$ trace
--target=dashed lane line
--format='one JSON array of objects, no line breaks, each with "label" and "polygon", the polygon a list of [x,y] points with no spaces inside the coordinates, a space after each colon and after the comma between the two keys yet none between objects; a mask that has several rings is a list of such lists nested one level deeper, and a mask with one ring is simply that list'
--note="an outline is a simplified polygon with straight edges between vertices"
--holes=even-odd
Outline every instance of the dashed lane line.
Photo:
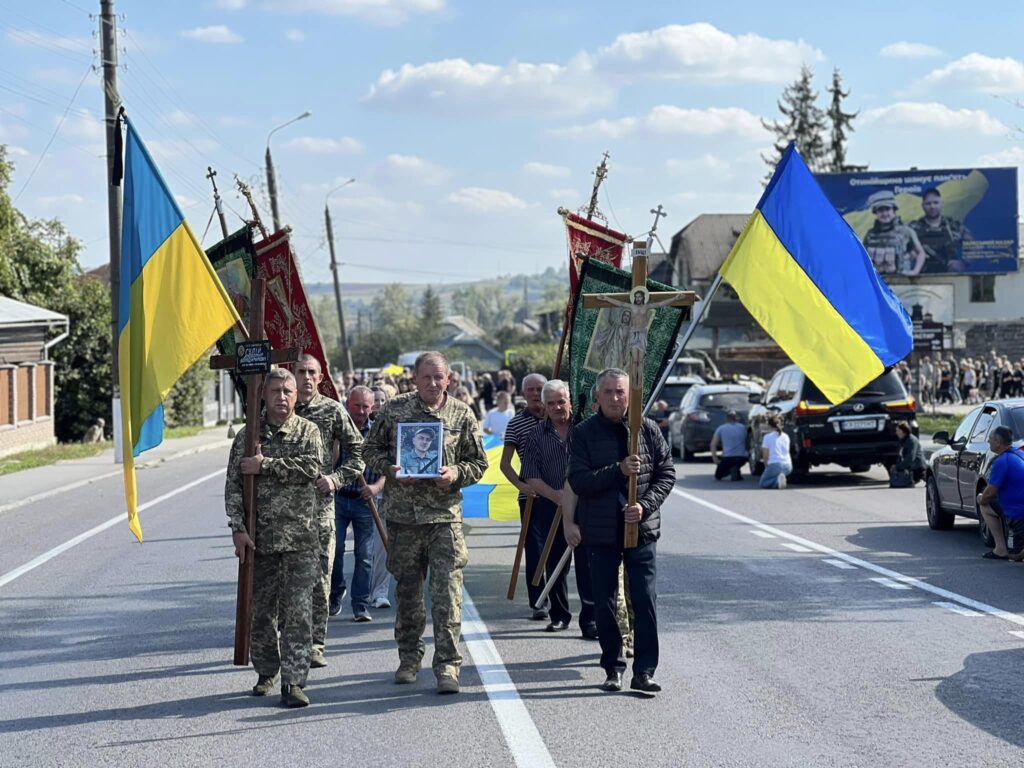
[{"label": "dashed lane line", "polygon": [[943,601],[936,601],[932,604],[957,614],[965,616],[971,616],[975,617],[984,615],[982,613],[965,607],[955,603]]},{"label": "dashed lane line", "polygon": [[870,571],[898,582],[934,595],[969,610],[975,611],[995,617],[1024,628],[1024,616],[1000,609],[996,607],[967,597],[859,558],[847,554],[745,516],[678,488],[673,488],[672,493],[687,500],[735,520],[739,521],[827,556]]},{"label": "dashed lane line", "polygon": [[826,558],[822,561],[840,569],[849,570],[854,570],[858,567],[842,560],[831,558]]},{"label": "dashed lane line", "polygon": [[758,530],[754,530],[750,530],[750,533],[756,536],[767,539],[775,539],[776,537],[772,534],[762,531]]},{"label": "dashed lane line", "polygon": [[814,551],[807,547],[800,544],[789,542],[783,542],[780,546],[786,547],[794,551],[802,553],[809,553]]},{"label": "dashed lane line", "polygon": [[[125,523],[127,518],[127,512],[120,514],[57,546],[21,566],[0,576],[0,587],[7,585],[23,575],[41,566],[66,551],[119,523]],[[143,504],[137,507],[139,513],[146,510],[215,477],[225,474],[226,469],[221,469],[177,488],[172,491]]]},{"label": "dashed lane line", "polygon": [[872,577],[870,580],[888,588],[898,590],[910,590],[911,588],[909,585],[895,581],[886,577]]}]

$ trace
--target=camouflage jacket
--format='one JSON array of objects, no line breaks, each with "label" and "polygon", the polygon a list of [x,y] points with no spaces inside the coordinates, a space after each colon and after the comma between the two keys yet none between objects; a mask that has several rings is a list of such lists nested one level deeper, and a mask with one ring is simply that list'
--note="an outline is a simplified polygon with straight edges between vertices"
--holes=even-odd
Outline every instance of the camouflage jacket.
[{"label": "camouflage jacket", "polygon": [[[478,434],[478,423],[468,405],[448,395],[438,411],[429,410],[416,393],[407,393],[394,398],[379,413],[364,444],[363,457],[369,467],[386,477],[383,495],[382,514],[390,522],[410,524],[461,522],[461,488],[477,483],[487,468],[487,458]],[[448,489],[439,489],[432,479],[417,480],[409,485],[402,485],[391,475],[391,467],[397,465],[397,424],[403,423],[438,422],[444,425],[442,464],[455,470],[455,481]]]},{"label": "camouflage jacket", "polygon": [[[323,468],[325,452],[319,430],[313,423],[293,414],[279,427],[275,427],[263,418],[260,430],[260,450],[263,456],[260,473],[257,477],[256,524],[255,539],[257,552],[266,553],[297,551],[319,551],[319,525],[320,500],[314,483]],[[225,503],[230,529],[235,532],[246,530],[243,500],[243,475],[240,470],[240,460],[244,456],[246,428],[242,428],[237,434],[230,452],[225,489]]]},{"label": "camouflage jacket", "polygon": [[[320,473],[333,479],[336,490],[340,489],[361,475],[364,465],[362,459],[362,435],[343,406],[333,399],[316,392],[308,404],[296,403],[295,414],[312,422],[319,428],[324,448],[324,459]],[[334,518],[334,493],[319,494],[321,505],[321,517]],[[333,448],[337,440],[343,461],[335,468]]]}]

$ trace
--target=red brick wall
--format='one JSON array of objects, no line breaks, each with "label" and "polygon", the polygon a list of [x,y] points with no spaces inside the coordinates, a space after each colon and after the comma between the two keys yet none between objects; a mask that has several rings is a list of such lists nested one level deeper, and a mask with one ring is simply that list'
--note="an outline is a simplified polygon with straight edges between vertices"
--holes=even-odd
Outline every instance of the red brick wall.
[{"label": "red brick wall", "polygon": [[32,403],[31,398],[32,368],[28,366],[19,366],[16,373],[17,401],[17,422],[29,421],[32,417],[31,407]]}]

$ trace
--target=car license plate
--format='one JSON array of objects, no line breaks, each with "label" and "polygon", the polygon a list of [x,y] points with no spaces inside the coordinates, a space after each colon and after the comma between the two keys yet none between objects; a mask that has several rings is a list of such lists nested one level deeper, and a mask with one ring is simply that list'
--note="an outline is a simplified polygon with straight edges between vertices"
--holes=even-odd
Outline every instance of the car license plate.
[{"label": "car license plate", "polygon": [[877,420],[873,419],[865,419],[861,420],[850,420],[842,422],[844,431],[863,430],[872,430],[877,428]]}]

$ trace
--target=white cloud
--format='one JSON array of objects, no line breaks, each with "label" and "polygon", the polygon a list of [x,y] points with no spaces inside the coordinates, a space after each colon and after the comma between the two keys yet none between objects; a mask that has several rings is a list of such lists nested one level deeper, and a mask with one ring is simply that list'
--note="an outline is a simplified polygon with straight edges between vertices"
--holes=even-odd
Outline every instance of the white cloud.
[{"label": "white cloud", "polygon": [[570,176],[571,171],[568,167],[538,162],[528,162],[523,166],[523,170],[528,174],[547,178],[566,178]]},{"label": "white cloud", "polygon": [[393,182],[412,182],[430,186],[442,184],[450,177],[449,171],[444,167],[412,155],[390,154],[385,160],[379,174],[383,179]]},{"label": "white cloud", "polygon": [[25,148],[15,145],[6,145],[6,151],[9,156],[22,157],[26,157],[30,156],[30,152]]},{"label": "white cloud", "polygon": [[983,155],[978,160],[978,164],[982,166],[1015,166],[1024,165],[1024,147],[1016,146],[1007,149]]},{"label": "white cloud", "polygon": [[238,34],[225,25],[211,25],[213,26],[199,27],[181,32],[181,36],[201,42],[216,44],[234,44],[243,42],[243,38]]},{"label": "white cloud", "polygon": [[306,37],[304,31],[297,29],[290,29],[285,32],[285,36],[288,41],[297,43],[305,41]]},{"label": "white cloud", "polygon": [[214,140],[201,138],[188,141],[182,139],[160,140],[149,138],[146,142],[147,147],[155,160],[162,161],[172,160],[190,154],[194,157],[198,154],[202,154],[214,152],[219,148],[219,144]]},{"label": "white cloud", "polygon": [[999,135],[1006,134],[1009,130],[1006,125],[983,110],[960,109],[956,110],[936,102],[898,102],[888,106],[867,110],[861,115],[862,124],[866,125],[875,124],[954,131],[966,134]]},{"label": "white cloud", "polygon": [[578,202],[583,200],[583,195],[577,190],[569,188],[557,188],[549,190],[548,194],[550,198],[561,201],[569,207],[573,207]]},{"label": "white cloud", "polygon": [[636,76],[716,82],[735,82],[780,83],[790,81],[799,71],[802,64],[824,60],[822,52],[802,40],[792,41],[765,38],[755,34],[731,35],[705,22],[686,25],[670,25],[649,31],[619,35],[611,45],[600,50],[596,56],[597,69],[619,76]]},{"label": "white cloud", "polygon": [[744,109],[735,107],[698,109],[690,109],[667,105],[655,106],[646,116],[621,118],[615,120],[601,119],[589,124],[551,130],[552,135],[569,138],[586,137],[601,137],[620,139],[636,134],[668,136],[684,135],[711,136],[731,134],[742,138],[760,140],[764,138],[765,132],[759,117]]},{"label": "white cloud", "polygon": [[184,195],[179,194],[175,194],[174,197],[180,208],[185,209],[193,207],[199,204],[199,201]]},{"label": "white cloud", "polygon": [[[104,123],[90,112],[84,111],[72,111],[68,115],[61,129],[61,134],[66,138],[72,138],[90,141],[105,139],[106,133]],[[60,117],[54,117],[54,125],[60,121]]]},{"label": "white cloud", "polygon": [[48,208],[65,206],[70,205],[81,205],[85,200],[81,195],[70,193],[57,195],[37,197],[37,201],[40,205]]},{"label": "white cloud", "polygon": [[971,53],[939,69],[933,71],[923,78],[921,84],[929,87],[958,88],[992,94],[1010,95],[1024,93],[1024,62],[1011,58],[995,58],[977,53]]},{"label": "white cloud", "polygon": [[267,9],[291,13],[315,13],[325,15],[354,17],[375,23],[389,25],[400,24],[417,15],[443,12],[446,7],[445,0],[264,0],[262,6]]},{"label": "white cloud", "polygon": [[611,89],[595,81],[589,66],[582,57],[567,66],[550,63],[535,64],[515,62],[502,66],[483,63],[472,63],[462,59],[448,59],[420,65],[405,64],[397,70],[384,70],[363,100],[370,103],[401,110],[409,109],[436,110],[450,114],[454,111],[467,114],[506,115],[539,113],[548,114],[573,114],[609,104],[615,96]]},{"label": "white cloud", "polygon": [[343,154],[352,155],[365,153],[365,145],[351,137],[331,138],[304,136],[287,141],[286,146],[296,150],[312,154]]},{"label": "white cloud", "polygon": [[666,169],[673,174],[696,179],[713,179],[719,181],[725,181],[730,179],[734,176],[731,164],[727,161],[710,153],[706,153],[695,158],[682,160],[678,159],[667,159],[666,164]]},{"label": "white cloud", "polygon": [[477,187],[464,187],[448,195],[445,200],[452,203],[477,212],[490,212],[506,210],[520,210],[529,207],[526,202],[510,193],[499,190]]},{"label": "white cloud", "polygon": [[926,44],[902,41],[885,46],[879,51],[879,55],[888,58],[929,58],[940,57],[944,55],[943,51],[935,47]]},{"label": "white cloud", "polygon": [[196,122],[196,117],[193,113],[179,109],[163,116],[164,123],[178,127],[191,125]]}]

